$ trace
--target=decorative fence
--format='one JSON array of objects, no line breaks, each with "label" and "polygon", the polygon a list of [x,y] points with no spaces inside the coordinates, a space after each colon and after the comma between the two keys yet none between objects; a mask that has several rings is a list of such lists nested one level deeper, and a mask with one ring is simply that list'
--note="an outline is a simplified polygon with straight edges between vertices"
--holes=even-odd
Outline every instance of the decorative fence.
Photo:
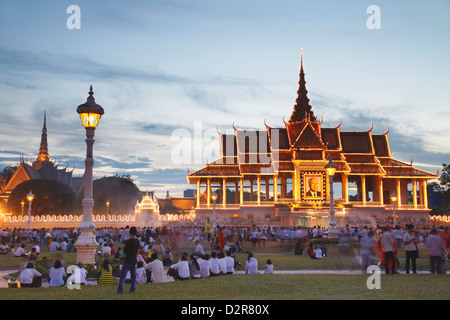
[{"label": "decorative fence", "polygon": [[[43,216],[31,216],[30,225],[31,229],[50,228],[77,228],[82,221],[82,215],[78,216],[78,215],[47,215]],[[124,227],[135,222],[135,214],[129,214],[127,215],[93,215],[93,221],[96,227]],[[0,225],[3,228],[7,228],[11,229],[16,228],[27,228],[28,224],[28,216],[24,216],[22,221],[22,216],[4,216]]]}]

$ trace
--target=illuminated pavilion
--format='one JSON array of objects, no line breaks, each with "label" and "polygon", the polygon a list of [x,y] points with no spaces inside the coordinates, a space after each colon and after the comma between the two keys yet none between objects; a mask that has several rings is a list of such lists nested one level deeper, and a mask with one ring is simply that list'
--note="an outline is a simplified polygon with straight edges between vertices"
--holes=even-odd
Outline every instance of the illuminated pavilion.
[{"label": "illuminated pavilion", "polygon": [[[303,62],[301,58],[298,95],[289,121],[284,123],[284,127],[269,127],[264,120],[266,130],[239,130],[233,124],[234,134],[225,134],[218,131],[220,139],[220,157],[199,170],[188,174],[188,183],[196,185],[196,217],[213,216],[212,192],[218,194],[215,209],[217,224],[252,223],[265,225],[273,223],[291,226],[300,225],[309,226],[318,225],[327,226],[330,218],[330,194],[329,179],[324,168],[330,155],[337,168],[333,180],[336,220],[338,224],[393,225],[394,211],[399,225],[414,223],[419,226],[429,224],[429,213],[427,197],[427,181],[439,177],[434,174],[415,168],[412,163],[405,163],[392,158],[388,137],[389,127],[384,133],[376,134],[372,132],[373,126],[367,131],[342,131],[340,122],[336,127],[322,127],[322,121],[316,118],[308,99]],[[309,193],[310,181],[317,185],[317,194]],[[396,206],[390,201],[393,194],[397,196]]]}]

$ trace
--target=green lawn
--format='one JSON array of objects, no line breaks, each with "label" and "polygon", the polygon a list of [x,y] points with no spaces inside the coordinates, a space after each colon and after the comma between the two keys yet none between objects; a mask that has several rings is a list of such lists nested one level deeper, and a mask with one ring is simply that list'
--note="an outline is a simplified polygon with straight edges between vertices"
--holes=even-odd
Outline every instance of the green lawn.
[{"label": "green lawn", "polygon": [[320,299],[343,300],[404,300],[408,299],[421,300],[450,300],[450,291],[448,290],[450,283],[448,275],[433,275],[429,274],[413,275],[381,275],[381,289],[367,289],[367,275],[264,275],[235,275],[188,281],[138,285],[135,294],[128,293],[129,285],[125,285],[124,295],[116,295],[117,285],[110,285],[84,286],[79,289],[70,290],[66,287],[35,289],[31,288],[11,289],[0,289],[0,294],[3,300],[70,300],[121,300],[125,299],[150,300],[315,300]]},{"label": "green lawn", "polygon": [[[247,250],[255,252],[255,257],[258,261],[260,271],[264,268],[267,259],[271,259],[274,265],[275,275],[246,275],[242,274],[191,281],[139,285],[136,293],[131,295],[126,292],[130,286],[126,284],[124,296],[116,295],[117,285],[91,286],[84,286],[79,290],[75,289],[71,290],[66,287],[34,289],[29,288],[13,289],[0,289],[0,295],[3,300],[51,300],[55,299],[66,300],[72,299],[79,300],[144,299],[159,300],[311,300],[319,299],[352,300],[360,299],[367,300],[418,299],[423,300],[450,300],[449,275],[420,274],[416,275],[381,275],[381,289],[368,290],[366,283],[369,275],[365,274],[350,275],[316,274],[276,274],[277,270],[360,270],[358,248],[352,248],[344,255],[338,246],[328,246],[328,256],[321,260],[313,260],[308,257],[294,255],[292,242],[272,242],[263,247],[252,248],[250,243],[245,243]],[[76,253],[50,252],[44,248],[39,257],[64,260],[68,264],[74,264],[76,260]],[[17,269],[23,259],[10,256],[0,256],[0,269]],[[421,257],[418,261],[418,271],[425,271],[429,269],[426,249],[421,248]],[[176,261],[182,252],[191,253],[194,247],[192,242],[181,243],[178,251],[173,254]],[[404,250],[399,250],[400,272],[404,270]],[[239,254],[238,259],[244,267],[247,254]]]}]

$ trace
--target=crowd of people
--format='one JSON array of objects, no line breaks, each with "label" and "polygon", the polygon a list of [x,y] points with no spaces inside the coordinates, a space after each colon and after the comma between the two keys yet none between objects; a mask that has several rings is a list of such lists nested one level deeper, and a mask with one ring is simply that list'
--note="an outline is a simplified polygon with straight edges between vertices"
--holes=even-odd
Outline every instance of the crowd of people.
[{"label": "crowd of people", "polygon": [[[311,239],[326,239],[328,230],[319,226],[282,228],[260,227],[238,228],[216,227],[212,234],[205,233],[203,228],[189,227],[138,228],[126,226],[125,228],[98,228],[95,234],[99,246],[95,253],[103,258],[103,263],[97,267],[97,284],[119,283],[118,293],[122,293],[124,283],[132,283],[131,291],[136,290],[136,284],[167,281],[166,275],[177,281],[189,280],[233,274],[234,270],[242,266],[237,257],[237,253],[247,253],[245,264],[245,274],[258,274],[258,262],[251,252],[245,251],[241,244],[246,240],[253,248],[265,246],[267,241],[296,240],[295,254],[303,254],[303,244],[310,244],[304,254],[313,259],[322,259],[327,253],[327,249],[324,245],[312,244]],[[354,240],[360,244],[360,260],[363,271],[378,260],[388,274],[398,273],[398,250],[405,250],[406,260],[405,268],[407,273],[417,273],[416,262],[419,256],[418,243],[425,244],[429,249],[430,269],[432,273],[442,273],[447,252],[450,245],[448,226],[426,232],[418,232],[411,224],[402,229],[398,226],[392,228],[351,227],[347,225],[339,230],[339,241]],[[42,285],[42,275],[34,269],[34,263],[39,257],[41,247],[47,247],[49,251],[58,251],[75,252],[74,247],[78,234],[76,229],[53,228],[55,229],[27,230],[20,229],[8,230],[0,230],[0,254],[9,254],[18,257],[25,257],[28,262],[20,273],[19,280],[23,286],[38,287]],[[60,260],[56,260],[49,273],[49,286],[64,286],[68,278],[66,271]],[[195,241],[195,248],[191,255],[185,251],[177,261],[173,261],[172,251],[178,251],[179,242],[184,240]],[[72,280],[82,284],[86,283],[87,271],[80,263]],[[121,259],[120,276],[114,277],[111,262],[112,258]],[[263,273],[270,274],[274,272],[272,261],[267,260]],[[33,247],[27,252],[25,243],[31,243]]]}]

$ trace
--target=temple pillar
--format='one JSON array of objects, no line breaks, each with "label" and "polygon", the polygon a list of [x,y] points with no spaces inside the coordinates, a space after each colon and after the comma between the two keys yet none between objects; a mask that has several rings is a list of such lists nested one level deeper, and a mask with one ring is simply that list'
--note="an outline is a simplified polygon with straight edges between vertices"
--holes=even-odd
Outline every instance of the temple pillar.
[{"label": "temple pillar", "polygon": [[365,205],[366,203],[366,179],[365,175],[361,175],[361,192],[362,204]]},{"label": "temple pillar", "polygon": [[348,202],[348,174],[344,173],[342,175],[342,193],[344,202]]},{"label": "temple pillar", "polygon": [[424,179],[422,183],[423,195],[423,203],[426,209],[427,207],[428,209],[428,205],[427,190],[427,181],[425,180]]},{"label": "temple pillar", "polygon": [[223,178],[222,187],[222,200],[223,206],[225,209],[226,205],[226,178]]},{"label": "temple pillar", "polygon": [[197,194],[196,205],[198,209],[200,206],[201,193],[200,192],[200,180],[201,179],[197,180]]},{"label": "temple pillar", "polygon": [[417,209],[417,182],[414,178],[412,181],[413,185],[412,193],[413,199],[413,203],[414,209]]},{"label": "temple pillar", "polygon": [[270,200],[270,185],[269,178],[266,178],[265,181],[265,186],[266,192],[265,190],[266,195],[265,200],[268,201]]},{"label": "temple pillar", "polygon": [[257,204],[260,205],[261,203],[261,184],[260,186],[261,179],[259,175],[257,177]]},{"label": "temple pillar", "polygon": [[397,207],[400,208],[402,203],[401,190],[401,183],[400,179],[396,179],[396,191],[398,199],[397,202]]},{"label": "temple pillar", "polygon": [[275,202],[278,201],[278,177],[279,176],[275,175],[273,181],[273,197]]},{"label": "temple pillar", "polygon": [[210,207],[211,193],[211,178],[207,178],[207,205],[208,209]]},{"label": "temple pillar", "polygon": [[235,204],[238,204],[240,200],[239,199],[239,192],[238,194],[239,184],[237,180],[235,182]]},{"label": "temple pillar", "polygon": [[380,205],[382,205],[384,204],[383,187],[383,179],[380,175],[378,178],[378,183],[379,199]]},{"label": "temple pillar", "polygon": [[250,201],[253,201],[253,181],[254,180],[250,179]]},{"label": "temple pillar", "polygon": [[240,198],[240,202],[239,200],[240,205],[243,205],[244,201],[244,195],[243,197],[244,193],[243,182],[243,177],[241,177],[239,183],[240,184],[239,188]]}]

